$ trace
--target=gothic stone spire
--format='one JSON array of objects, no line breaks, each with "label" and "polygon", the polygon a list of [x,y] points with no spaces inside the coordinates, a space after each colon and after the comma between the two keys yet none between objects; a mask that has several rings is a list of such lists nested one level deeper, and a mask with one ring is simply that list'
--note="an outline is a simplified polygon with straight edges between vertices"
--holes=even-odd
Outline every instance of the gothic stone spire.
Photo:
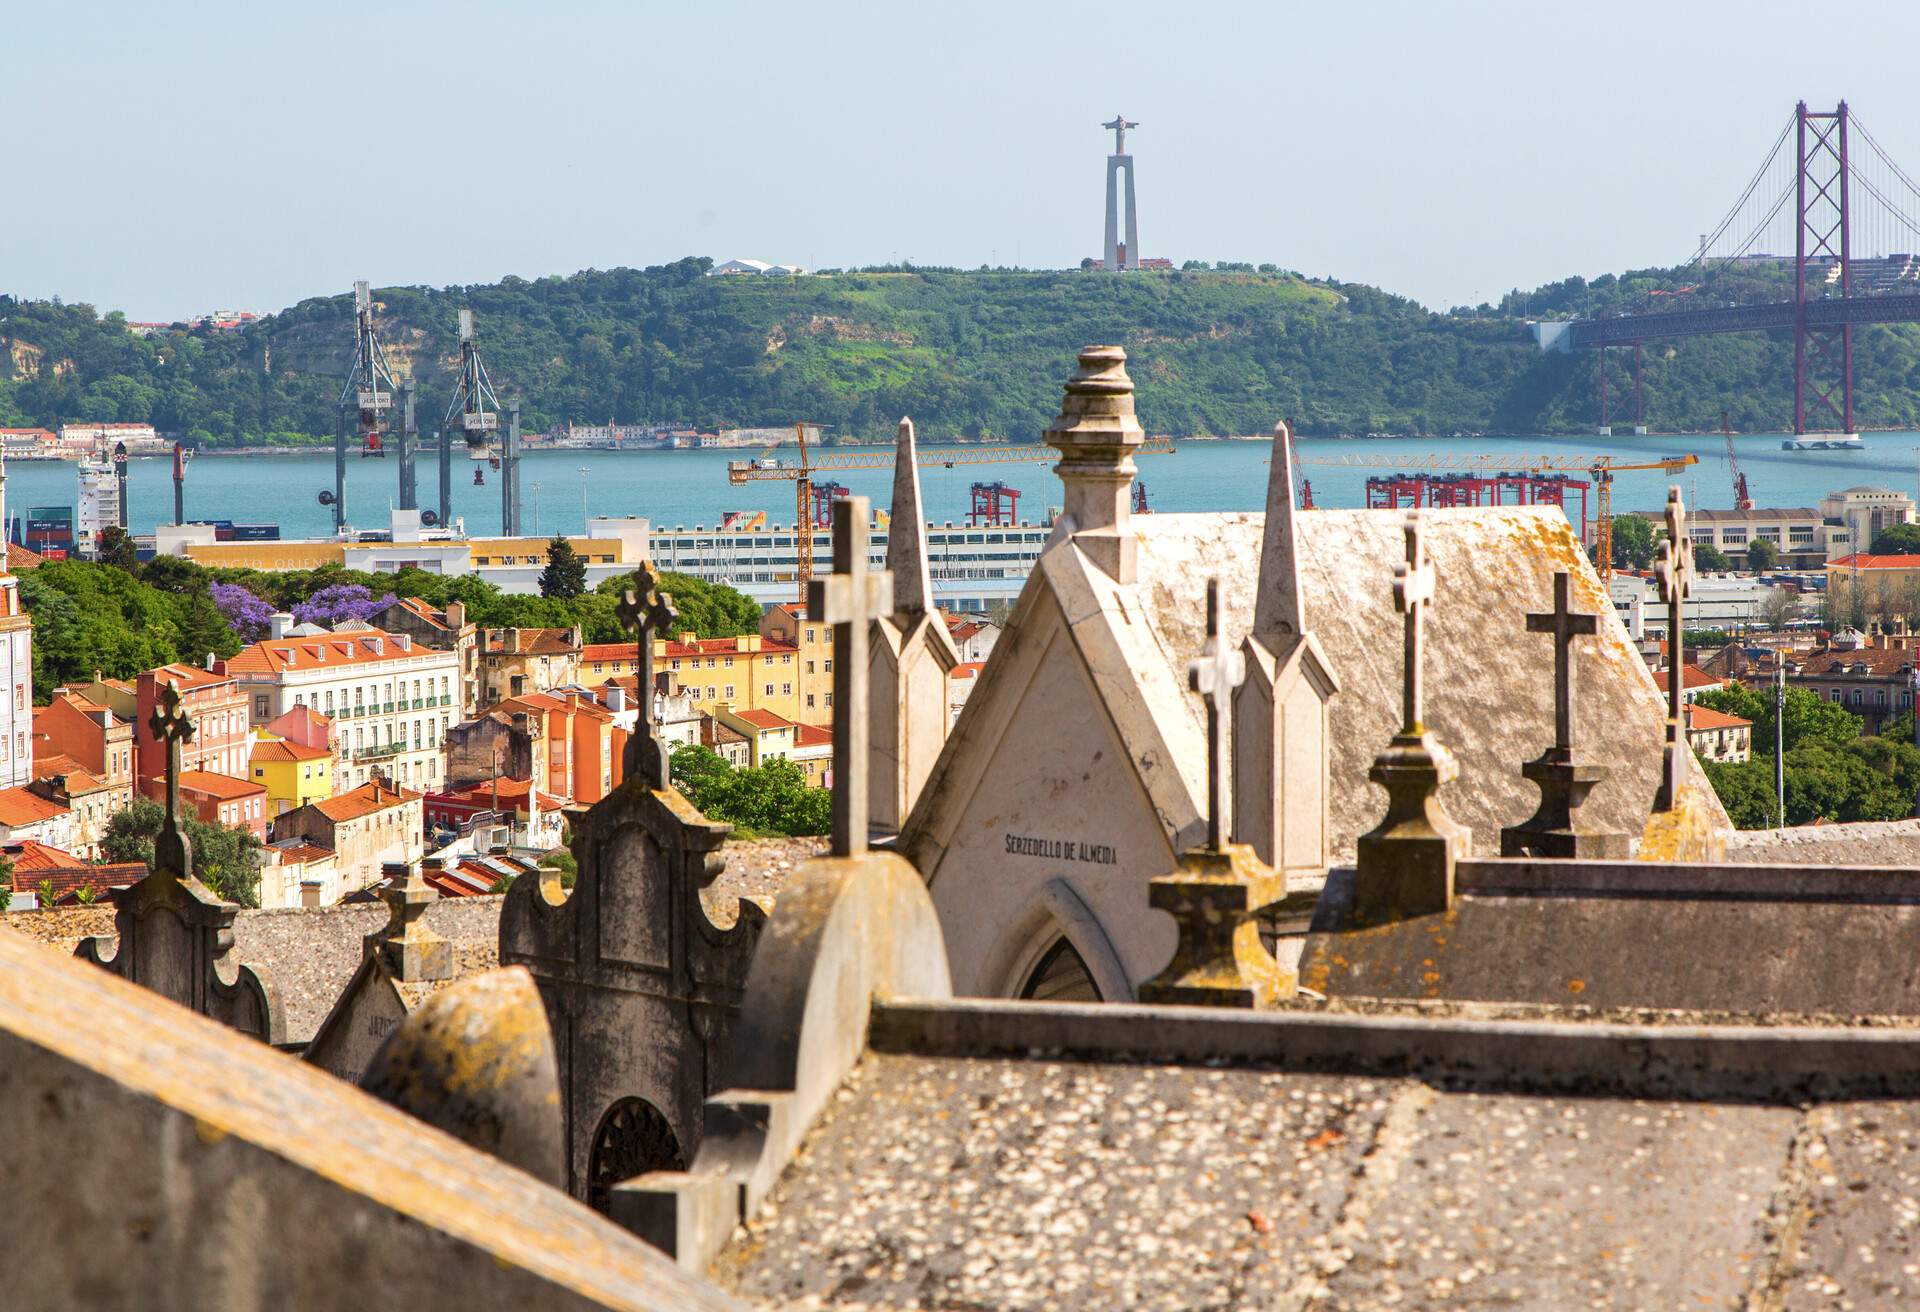
[{"label": "gothic stone spire", "polygon": [[901,620],[929,613],[933,608],[929,556],[924,513],[921,505],[915,430],[910,417],[899,420],[886,559],[893,582],[893,615]]}]

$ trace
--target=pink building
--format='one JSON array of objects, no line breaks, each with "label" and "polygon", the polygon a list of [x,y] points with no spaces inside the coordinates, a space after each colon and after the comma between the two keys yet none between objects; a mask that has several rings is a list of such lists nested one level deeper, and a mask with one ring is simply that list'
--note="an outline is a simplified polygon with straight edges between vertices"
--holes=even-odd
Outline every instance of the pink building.
[{"label": "pink building", "polygon": [[165,745],[153,736],[149,725],[161,685],[172,682],[180,691],[182,708],[193,725],[192,739],[182,744],[182,771],[205,771],[244,780],[249,772],[250,751],[247,695],[231,676],[183,664],[174,664],[141,673],[136,680],[136,713],[133,721],[136,735],[136,782],[144,788],[145,781],[165,777]]}]

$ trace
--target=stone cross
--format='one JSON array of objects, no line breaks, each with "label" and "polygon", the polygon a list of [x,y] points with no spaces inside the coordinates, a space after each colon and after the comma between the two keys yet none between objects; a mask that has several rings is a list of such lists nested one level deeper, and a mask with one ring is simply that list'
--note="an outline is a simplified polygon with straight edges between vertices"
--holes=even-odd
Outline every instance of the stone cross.
[{"label": "stone cross", "polygon": [[180,818],[179,785],[182,763],[182,744],[194,738],[194,724],[181,705],[181,696],[176,683],[170,680],[159,688],[154,709],[149,718],[149,730],[165,745],[165,820],[155,840],[154,869],[172,869],[184,880],[192,875],[190,845]]},{"label": "stone cross", "polygon": [[1408,516],[1405,525],[1406,561],[1395,570],[1394,597],[1396,608],[1405,615],[1403,694],[1405,724],[1401,733],[1408,736],[1418,736],[1424,732],[1424,692],[1422,675],[1425,613],[1435,599],[1436,575],[1432,564],[1426,560],[1422,527],[1416,512]]},{"label": "stone cross", "polygon": [[1207,638],[1200,657],[1187,664],[1189,688],[1202,696],[1206,706],[1209,758],[1208,793],[1208,848],[1216,852],[1222,848],[1230,760],[1223,743],[1222,711],[1229,705],[1234,691],[1246,678],[1246,655],[1236,648],[1225,648],[1220,637],[1220,590],[1217,576],[1208,580],[1207,607]]},{"label": "stone cross", "polygon": [[867,851],[869,743],[868,671],[870,624],[891,609],[893,581],[890,572],[870,570],[868,551],[869,501],[863,497],[846,497],[833,502],[832,549],[833,573],[808,581],[807,606],[812,617],[833,627],[834,676],[832,838],[831,856],[857,856]]},{"label": "stone cross", "polygon": [[1693,545],[1687,535],[1685,507],[1678,485],[1670,487],[1665,515],[1668,533],[1655,568],[1661,597],[1668,607],[1668,690],[1669,706],[1661,783],[1653,809],[1664,811],[1676,808],[1679,798],[1684,738],[1684,602],[1690,594],[1694,571]]},{"label": "stone cross", "polygon": [[1571,575],[1564,570],[1555,573],[1553,612],[1528,614],[1525,618],[1528,632],[1553,635],[1555,645],[1555,720],[1556,732],[1554,751],[1561,756],[1570,757],[1573,745],[1572,707],[1575,672],[1572,649],[1575,637],[1597,635],[1599,617],[1594,613],[1574,611],[1571,606]]},{"label": "stone cross", "polygon": [[1555,741],[1539,758],[1524,763],[1521,774],[1540,788],[1541,804],[1527,821],[1501,829],[1501,855],[1570,859],[1624,859],[1630,854],[1627,835],[1594,831],[1576,823],[1575,816],[1590,791],[1608,776],[1602,766],[1576,762],[1573,749],[1574,642],[1577,637],[1597,635],[1599,616],[1572,609],[1570,573],[1560,570],[1555,576],[1553,611],[1526,615],[1527,631],[1551,635],[1555,641]]},{"label": "stone cross", "polygon": [[670,594],[659,591],[660,574],[650,561],[642,563],[634,573],[634,586],[625,591],[615,613],[623,628],[636,636],[636,683],[637,721],[628,745],[627,773],[643,775],[649,788],[665,788],[668,775],[666,748],[659,738],[653,716],[653,642],[655,632],[672,632],[679,616]]}]

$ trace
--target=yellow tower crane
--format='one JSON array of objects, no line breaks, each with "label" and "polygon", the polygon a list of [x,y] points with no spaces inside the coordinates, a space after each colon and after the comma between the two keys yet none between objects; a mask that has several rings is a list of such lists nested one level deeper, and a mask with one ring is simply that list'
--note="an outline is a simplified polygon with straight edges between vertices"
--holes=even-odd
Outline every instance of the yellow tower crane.
[{"label": "yellow tower crane", "polygon": [[1310,456],[1298,458],[1298,464],[1307,465],[1469,473],[1586,473],[1592,478],[1596,490],[1595,563],[1603,585],[1610,583],[1612,574],[1612,484],[1616,473],[1657,469],[1670,474],[1699,463],[1697,455],[1681,454],[1631,461],[1612,456],[1506,455],[1483,453],[1441,453],[1422,457],[1371,455]]},{"label": "yellow tower crane", "polygon": [[[735,485],[761,481],[792,481],[795,485],[796,580],[799,604],[804,606],[813,563],[813,484],[816,471],[890,469],[895,462],[892,453],[809,455],[805,424],[795,423],[797,459],[774,459],[775,446],[768,447],[758,459],[728,462],[728,483]],[[1046,463],[1059,460],[1061,451],[1049,445],[987,444],[919,452],[918,466],[948,468],[999,463]],[[1175,448],[1169,437],[1149,437],[1134,454],[1172,454]]]}]

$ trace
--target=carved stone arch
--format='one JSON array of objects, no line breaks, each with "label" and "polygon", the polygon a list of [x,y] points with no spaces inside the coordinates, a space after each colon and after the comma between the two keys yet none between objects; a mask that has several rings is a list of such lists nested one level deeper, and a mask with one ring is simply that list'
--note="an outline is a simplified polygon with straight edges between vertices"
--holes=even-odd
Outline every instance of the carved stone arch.
[{"label": "carved stone arch", "polygon": [[1016,939],[1001,974],[1000,996],[1017,998],[1025,995],[1028,987],[1058,944],[1064,942],[1078,958],[1102,1001],[1133,1002],[1136,992],[1104,927],[1066,878],[1057,876],[1046,882],[1027,920],[1025,935]]},{"label": "carved stone arch", "polygon": [[611,1187],[633,1177],[660,1170],[682,1171],[687,1165],[681,1145],[665,1115],[644,1097],[628,1096],[615,1101],[603,1116],[592,1141],[588,1165],[588,1200],[593,1209],[607,1214]]}]

